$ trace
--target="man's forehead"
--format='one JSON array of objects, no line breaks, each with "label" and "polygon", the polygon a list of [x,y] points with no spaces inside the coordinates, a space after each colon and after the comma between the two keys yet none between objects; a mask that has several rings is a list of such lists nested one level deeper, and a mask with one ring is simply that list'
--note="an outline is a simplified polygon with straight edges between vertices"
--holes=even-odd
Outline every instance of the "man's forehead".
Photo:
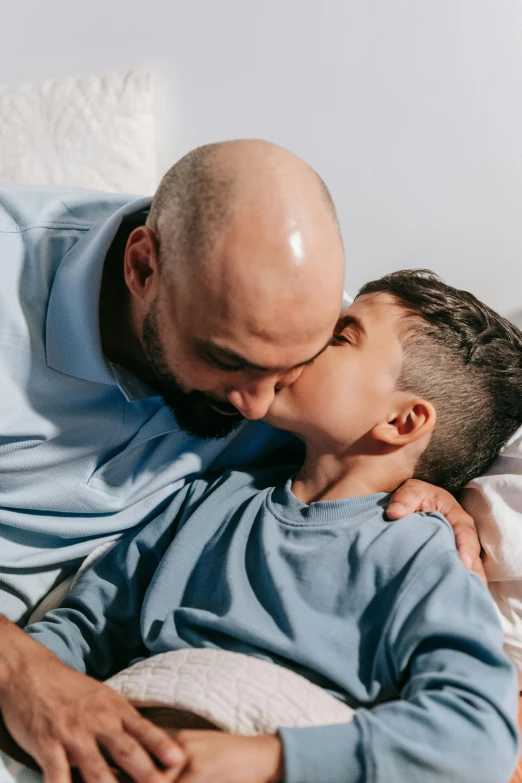
[{"label": "man's forehead", "polygon": [[329,343],[335,322],[335,312],[331,323],[314,328],[315,324],[297,320],[286,329],[273,318],[265,324],[255,319],[224,318],[200,301],[192,308],[178,308],[167,305],[167,316],[172,327],[192,349],[202,356],[211,356],[218,360],[244,366],[245,371],[249,369],[264,372],[286,371],[310,362],[324,350]]}]

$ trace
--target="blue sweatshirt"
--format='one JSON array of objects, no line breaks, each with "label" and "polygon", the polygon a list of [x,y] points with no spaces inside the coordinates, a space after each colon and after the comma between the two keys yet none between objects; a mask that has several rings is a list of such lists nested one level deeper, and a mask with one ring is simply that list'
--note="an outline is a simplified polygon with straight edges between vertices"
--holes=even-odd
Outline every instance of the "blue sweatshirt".
[{"label": "blue sweatshirt", "polygon": [[507,783],[517,760],[517,689],[514,671],[502,649],[502,634],[488,590],[460,564],[450,526],[439,514],[415,514],[391,523],[383,512],[389,496],[381,494],[303,505],[291,492],[290,470],[272,469],[254,473],[230,472],[214,481],[199,479],[182,489],[163,513],[120,543],[83,577],[62,606],[26,631],[74,668],[103,680],[139,657],[185,648],[217,648],[250,654],[295,670],[357,710],[352,723],[309,728],[280,728],[287,783]]}]

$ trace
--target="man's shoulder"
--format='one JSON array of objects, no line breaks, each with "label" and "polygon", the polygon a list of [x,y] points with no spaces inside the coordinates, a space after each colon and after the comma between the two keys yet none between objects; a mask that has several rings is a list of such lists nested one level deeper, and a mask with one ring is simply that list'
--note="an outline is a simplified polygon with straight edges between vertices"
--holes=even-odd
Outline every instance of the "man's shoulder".
[{"label": "man's shoulder", "polygon": [[116,194],[73,188],[29,185],[0,181],[0,233],[19,233],[35,228],[88,230],[95,224],[100,223],[126,204],[135,200],[138,197],[122,194]]}]

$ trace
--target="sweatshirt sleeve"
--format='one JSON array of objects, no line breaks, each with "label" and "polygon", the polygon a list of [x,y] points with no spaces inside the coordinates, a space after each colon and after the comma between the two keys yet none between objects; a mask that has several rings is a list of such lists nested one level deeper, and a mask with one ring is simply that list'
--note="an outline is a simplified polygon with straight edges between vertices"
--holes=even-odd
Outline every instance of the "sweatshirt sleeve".
[{"label": "sweatshirt sleeve", "polygon": [[57,655],[68,666],[99,679],[105,679],[125,667],[135,658],[145,654],[140,628],[141,609],[146,592],[156,569],[172,541],[179,526],[197,499],[201,497],[208,484],[204,479],[198,479],[182,488],[167,507],[156,517],[122,540],[87,571],[57,609],[47,613],[42,620],[26,627],[26,632]]},{"label": "sweatshirt sleeve", "polygon": [[416,578],[407,580],[382,635],[375,666],[387,672],[387,679],[395,682],[400,698],[369,709],[357,708],[353,722],[334,726],[280,729],[285,761],[285,783],[398,783],[420,781],[424,783],[446,783],[452,779],[461,783],[508,783],[519,756],[517,723],[518,691],[514,670],[502,648],[502,634],[491,598],[477,576],[466,572],[455,552],[448,552],[416,571]]}]

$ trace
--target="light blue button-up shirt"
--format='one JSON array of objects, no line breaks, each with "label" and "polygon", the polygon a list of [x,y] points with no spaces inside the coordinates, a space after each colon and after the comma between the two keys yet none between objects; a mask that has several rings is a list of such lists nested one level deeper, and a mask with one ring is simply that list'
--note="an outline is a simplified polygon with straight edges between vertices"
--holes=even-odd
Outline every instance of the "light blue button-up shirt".
[{"label": "light blue button-up shirt", "polygon": [[263,423],[249,424],[225,440],[203,441],[180,431],[174,416],[153,389],[120,366],[112,365],[102,354],[98,314],[99,292],[105,256],[124,216],[149,208],[151,199],[70,189],[34,187],[2,183],[0,195],[0,612],[21,621],[55,582],[78,565],[79,561],[97,546],[153,516],[169,502],[175,492],[214,463],[219,455],[219,465],[243,464],[281,444],[282,436]]}]

